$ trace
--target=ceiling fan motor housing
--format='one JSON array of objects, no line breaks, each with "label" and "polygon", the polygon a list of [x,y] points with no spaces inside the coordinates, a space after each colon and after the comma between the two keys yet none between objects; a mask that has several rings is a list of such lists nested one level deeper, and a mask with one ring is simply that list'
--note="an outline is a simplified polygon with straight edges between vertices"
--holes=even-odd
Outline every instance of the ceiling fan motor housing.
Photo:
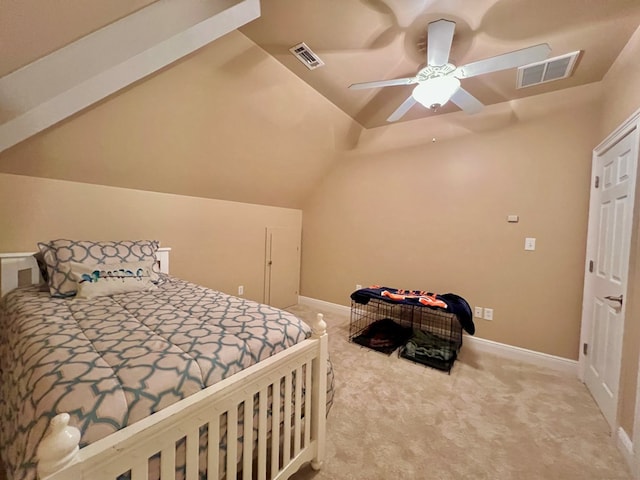
[{"label": "ceiling fan motor housing", "polygon": [[445,64],[440,66],[428,65],[420,70],[415,77],[418,82],[422,82],[433,78],[440,77],[448,75],[456,70],[456,66],[450,63]]}]

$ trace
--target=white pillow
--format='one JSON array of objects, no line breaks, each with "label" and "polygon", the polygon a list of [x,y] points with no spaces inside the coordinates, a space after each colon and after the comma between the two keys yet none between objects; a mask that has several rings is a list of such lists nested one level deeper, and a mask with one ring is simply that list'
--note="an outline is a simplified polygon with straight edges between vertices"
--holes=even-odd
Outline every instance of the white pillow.
[{"label": "white pillow", "polygon": [[157,288],[152,281],[154,272],[152,271],[154,260],[148,260],[140,262],[89,265],[74,262],[70,262],[71,275],[77,283],[77,298],[92,298],[102,296],[106,296],[137,291],[147,291]]}]

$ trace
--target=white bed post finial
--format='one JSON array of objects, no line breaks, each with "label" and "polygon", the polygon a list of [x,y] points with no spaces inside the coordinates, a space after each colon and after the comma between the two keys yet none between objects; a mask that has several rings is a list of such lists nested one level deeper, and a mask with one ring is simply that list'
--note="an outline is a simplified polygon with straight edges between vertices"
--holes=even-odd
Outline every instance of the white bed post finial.
[{"label": "white bed post finial", "polygon": [[318,313],[316,317],[315,321],[313,321],[311,326],[312,330],[312,337],[317,338],[321,337],[326,334],[327,325],[323,318],[323,313]]},{"label": "white bed post finial", "polygon": [[48,432],[38,446],[37,453],[38,462],[37,466],[38,476],[41,479],[59,470],[71,462],[79,449],[80,432],[77,428],[68,425],[70,417],[67,413],[57,414],[51,421]]}]

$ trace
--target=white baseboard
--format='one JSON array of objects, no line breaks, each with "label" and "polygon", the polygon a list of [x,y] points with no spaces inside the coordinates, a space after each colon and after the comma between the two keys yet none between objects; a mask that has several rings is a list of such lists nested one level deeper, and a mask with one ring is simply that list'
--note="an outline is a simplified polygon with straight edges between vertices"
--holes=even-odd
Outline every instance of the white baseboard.
[{"label": "white baseboard", "polygon": [[[578,361],[543,353],[464,334],[463,342],[464,348],[469,350],[497,355],[514,360],[537,365],[570,374],[574,376],[578,376]],[[350,316],[350,307],[303,296],[299,296],[299,303],[314,308],[336,314]]]},{"label": "white baseboard", "polygon": [[[625,460],[631,471],[631,472],[635,472],[634,463],[633,443],[627,434],[622,427],[619,427],[617,431],[617,436],[616,441],[617,447],[622,454]],[[638,478],[638,477],[634,475],[634,478]]]},{"label": "white baseboard", "polygon": [[304,305],[321,310],[340,315],[345,315],[350,316],[350,307],[329,302],[309,297],[303,296],[298,296],[298,304]]},{"label": "white baseboard", "polygon": [[534,364],[540,366],[567,373],[577,377],[578,373],[578,361],[522,348],[468,335],[465,335],[463,339],[464,348],[468,348],[469,350],[497,355],[517,361]]}]

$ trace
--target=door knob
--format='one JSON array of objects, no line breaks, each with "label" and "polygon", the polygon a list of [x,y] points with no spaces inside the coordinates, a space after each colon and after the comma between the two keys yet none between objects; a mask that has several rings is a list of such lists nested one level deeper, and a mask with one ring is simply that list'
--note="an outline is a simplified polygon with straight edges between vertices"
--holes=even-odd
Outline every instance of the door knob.
[{"label": "door knob", "polygon": [[617,297],[611,296],[606,296],[604,297],[605,299],[610,301],[617,302],[621,305],[623,304],[623,295],[621,295]]}]

